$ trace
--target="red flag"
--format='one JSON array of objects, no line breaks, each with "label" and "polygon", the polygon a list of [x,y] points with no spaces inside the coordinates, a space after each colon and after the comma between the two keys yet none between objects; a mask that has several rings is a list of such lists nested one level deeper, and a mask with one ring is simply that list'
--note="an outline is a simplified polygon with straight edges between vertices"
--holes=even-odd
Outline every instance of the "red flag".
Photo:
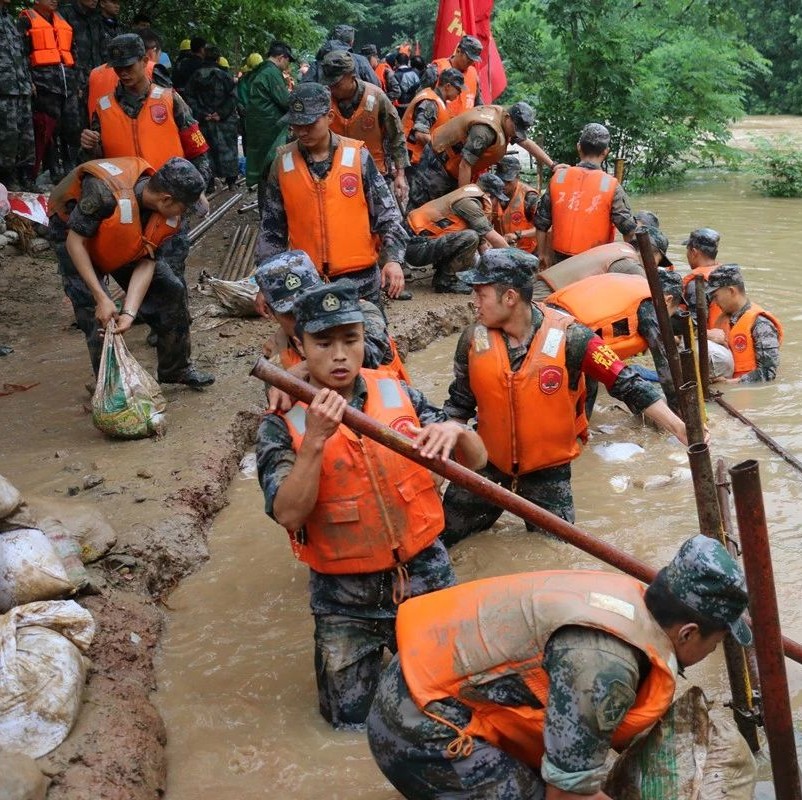
[{"label": "red flag", "polygon": [[493,0],[440,0],[434,35],[433,58],[451,57],[462,35],[474,35],[483,43],[482,61],[477,65],[484,102],[492,102],[503,92],[507,84],[504,68],[492,35],[490,20],[493,7]]}]

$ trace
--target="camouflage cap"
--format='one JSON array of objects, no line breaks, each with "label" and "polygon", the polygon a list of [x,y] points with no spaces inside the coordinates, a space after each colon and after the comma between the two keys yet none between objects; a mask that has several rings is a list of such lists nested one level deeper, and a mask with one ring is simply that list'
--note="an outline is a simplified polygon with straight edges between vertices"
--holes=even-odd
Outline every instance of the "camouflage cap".
[{"label": "camouflage cap", "polygon": [[285,314],[292,312],[295,298],[302,292],[319,285],[322,281],[314,264],[304,250],[291,250],[273,256],[262,263],[254,274],[255,280],[271,309],[276,313]]},{"label": "camouflage cap", "polygon": [[328,88],[320,84],[312,82],[301,82],[289,95],[289,110],[285,120],[291,125],[309,125],[329,112],[331,105],[331,96]]},{"label": "camouflage cap", "polygon": [[665,254],[669,246],[669,242],[666,236],[657,227],[649,225],[643,225],[636,228],[636,233],[644,232],[648,233],[649,239],[652,244],[660,253]]},{"label": "camouflage cap", "polygon": [[748,601],[744,576],[740,567],[719,541],[699,533],[685,542],[671,561],[659,574],[668,590],[685,605],[712,621],[728,626],[739,643],[746,646],[752,642],[752,634],[742,616],[746,609]]},{"label": "camouflage cap", "polygon": [[634,217],[637,222],[645,226],[651,226],[659,229],[659,218],[653,212],[646,210],[642,210],[635,213]]},{"label": "camouflage cap", "polygon": [[321,284],[302,293],[296,298],[292,310],[295,316],[296,326],[309,333],[317,333],[337,326],[364,321],[364,316],[359,300],[356,283],[344,277],[332,283]]},{"label": "camouflage cap", "polygon": [[706,294],[709,301],[718,289],[732,286],[736,286],[740,288],[744,287],[744,281],[742,272],[740,266],[736,264],[725,264],[718,267],[709,274],[707,281]]},{"label": "camouflage cap", "polygon": [[521,101],[509,106],[507,110],[515,125],[517,135],[522,139],[528,138],[528,131],[535,123],[535,113],[531,106],[525,102]]},{"label": "camouflage cap", "polygon": [[326,54],[322,60],[320,66],[320,83],[325,86],[330,86],[336,83],[345,76],[350,74],[354,74],[356,69],[354,58],[349,52],[341,50],[335,50]]},{"label": "camouflage cap", "polygon": [[130,66],[145,57],[146,52],[143,39],[137,34],[129,33],[119,35],[113,38],[108,45],[108,55],[107,62],[110,67],[115,68],[122,68]]},{"label": "camouflage cap", "polygon": [[338,24],[333,28],[332,35],[332,39],[340,41],[349,45],[353,43],[355,35],[355,29],[353,26],[346,24]]},{"label": "camouflage cap", "polygon": [[173,157],[166,162],[155,174],[167,193],[175,199],[189,207],[195,206],[195,210],[201,211],[205,205],[207,211],[208,207],[201,199],[206,185],[206,181],[196,167],[188,160],[178,157]]},{"label": "camouflage cap", "polygon": [[493,196],[500,201],[505,203],[509,202],[509,197],[504,191],[504,186],[503,181],[498,175],[491,172],[486,172],[479,177],[476,183],[482,191]]},{"label": "camouflage cap", "polygon": [[720,234],[712,228],[700,228],[692,231],[687,238],[681,244],[694,248],[717,251],[718,246],[720,239]]},{"label": "camouflage cap", "polygon": [[464,35],[460,40],[457,47],[460,50],[472,61],[477,62],[481,60],[481,55],[483,50],[483,46],[479,39],[473,36],[468,35]]},{"label": "camouflage cap", "polygon": [[440,72],[437,81],[438,85],[450,84],[462,92],[465,86],[463,73],[454,68],[448,68]]},{"label": "camouflage cap", "polygon": [[360,53],[367,57],[374,56],[378,56],[378,50],[376,44],[367,44],[361,47]]},{"label": "camouflage cap", "polygon": [[496,174],[502,181],[507,182],[516,179],[520,173],[521,169],[521,165],[517,156],[513,155],[505,155],[498,163],[495,168]]},{"label": "camouflage cap", "polygon": [[519,288],[527,288],[533,285],[534,276],[537,272],[539,260],[536,256],[516,248],[500,248],[487,250],[483,253],[477,266],[471,270],[455,273],[458,279],[469,285],[507,284]]},{"label": "camouflage cap", "polygon": [[603,125],[599,123],[590,123],[584,126],[580,134],[579,142],[580,150],[584,147],[599,148],[605,148],[609,147],[611,137],[608,129]]},{"label": "camouflage cap", "polygon": [[677,272],[661,268],[657,271],[663,293],[670,296],[678,301],[682,301],[683,297],[683,293],[682,276]]}]

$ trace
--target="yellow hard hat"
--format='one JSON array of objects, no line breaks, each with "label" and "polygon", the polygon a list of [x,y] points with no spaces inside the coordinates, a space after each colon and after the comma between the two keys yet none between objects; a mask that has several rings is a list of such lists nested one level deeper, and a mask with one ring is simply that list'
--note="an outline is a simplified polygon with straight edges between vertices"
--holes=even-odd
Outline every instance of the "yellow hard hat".
[{"label": "yellow hard hat", "polygon": [[191,51],[191,42],[188,38],[181,41],[179,47],[179,51]]},{"label": "yellow hard hat", "polygon": [[261,54],[254,52],[249,55],[246,61],[246,65],[249,69],[253,69],[259,65],[263,63],[263,58]]},{"label": "yellow hard hat", "polygon": [[228,69],[230,65],[228,61],[225,57],[221,56],[220,56],[218,60],[218,66],[225,69]]}]

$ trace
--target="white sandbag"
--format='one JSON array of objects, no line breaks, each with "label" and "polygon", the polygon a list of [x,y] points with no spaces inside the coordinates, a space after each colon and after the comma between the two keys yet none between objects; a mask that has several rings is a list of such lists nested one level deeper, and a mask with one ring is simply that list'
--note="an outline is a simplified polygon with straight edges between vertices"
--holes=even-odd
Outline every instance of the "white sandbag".
[{"label": "white sandbag", "polygon": [[731,716],[722,712],[710,713],[711,726],[704,772],[704,777],[698,800],[749,800],[753,797],[756,783],[756,767],[754,758],[748,745],[739,732]]},{"label": "white sandbag", "polygon": [[222,307],[232,316],[253,317],[258,316],[254,304],[259,288],[253,277],[246,278],[236,281],[221,280],[210,276],[205,276],[204,280],[208,285]]},{"label": "white sandbag", "polygon": [[0,519],[3,519],[15,511],[21,502],[21,496],[19,492],[4,476],[0,475]]},{"label": "white sandbag", "polygon": [[78,716],[86,674],[86,664],[82,654],[89,648],[96,627],[90,613],[73,601],[32,602],[15,608],[0,617],[0,750],[18,751],[35,758],[43,756],[59,745],[67,736]]},{"label": "white sandbag", "polygon": [[69,580],[65,569],[52,544],[41,530],[30,528],[0,533],[0,612],[5,612],[13,607],[34,601],[55,599],[74,593],[75,587]]},{"label": "white sandbag", "polygon": [[49,781],[39,769],[35,761],[28,756],[18,752],[0,752],[0,799],[5,800],[45,800]]}]

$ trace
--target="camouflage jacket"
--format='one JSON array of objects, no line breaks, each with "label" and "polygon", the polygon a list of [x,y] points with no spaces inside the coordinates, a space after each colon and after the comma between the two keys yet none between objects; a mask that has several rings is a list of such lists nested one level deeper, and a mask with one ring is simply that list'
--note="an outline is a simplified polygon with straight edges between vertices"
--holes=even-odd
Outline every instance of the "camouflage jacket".
[{"label": "camouflage jacket", "polygon": [[32,89],[32,84],[25,45],[17,26],[12,18],[4,7],[0,12],[0,74],[4,75],[0,88],[0,94],[15,96],[30,96]]},{"label": "camouflage jacket", "polygon": [[73,28],[73,46],[76,62],[76,75],[81,91],[85,91],[91,70],[104,63],[104,48],[106,36],[103,20],[98,10],[88,10],[81,5],[80,0],[72,0],[58,9],[64,18]]},{"label": "camouflage jacket", "polygon": [[196,118],[200,121],[204,121],[207,115],[217,113],[222,121],[236,113],[237,100],[236,95],[236,85],[231,75],[217,66],[207,64],[194,72],[188,82],[184,92],[184,96]]}]

